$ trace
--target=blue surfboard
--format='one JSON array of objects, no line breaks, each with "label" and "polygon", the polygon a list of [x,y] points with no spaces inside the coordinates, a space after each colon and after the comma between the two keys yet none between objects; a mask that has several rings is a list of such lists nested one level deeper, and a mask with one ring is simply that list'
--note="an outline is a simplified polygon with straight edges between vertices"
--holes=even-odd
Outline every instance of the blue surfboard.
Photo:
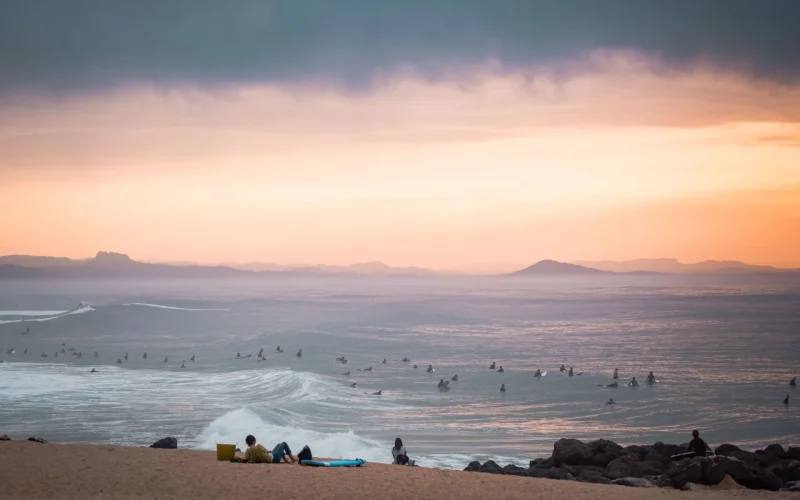
[{"label": "blue surfboard", "polygon": [[304,465],[322,467],[359,467],[366,463],[366,461],[362,459],[355,459],[353,460],[345,460],[327,461],[309,460],[305,460],[301,461],[301,464]]}]

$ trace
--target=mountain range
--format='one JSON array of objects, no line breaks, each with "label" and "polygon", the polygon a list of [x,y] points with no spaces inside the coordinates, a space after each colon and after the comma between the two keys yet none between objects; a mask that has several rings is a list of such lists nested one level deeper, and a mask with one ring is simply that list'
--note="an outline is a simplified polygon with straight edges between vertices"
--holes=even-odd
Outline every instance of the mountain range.
[{"label": "mountain range", "polygon": [[[393,267],[381,262],[358,263],[346,266],[324,265],[284,265],[261,263],[254,263],[207,266],[184,262],[156,263],[135,261],[125,254],[101,251],[95,257],[87,259],[72,259],[60,257],[17,255],[0,256],[0,279],[67,278],[195,278],[331,276],[425,276],[452,275],[456,273],[415,267]],[[503,276],[598,276],[620,274],[687,274],[800,273],[799,269],[783,269],[766,266],[755,266],[736,261],[706,261],[694,264],[685,264],[673,259],[638,259],[630,261],[583,261],[568,263],[551,260],[544,260]]]}]

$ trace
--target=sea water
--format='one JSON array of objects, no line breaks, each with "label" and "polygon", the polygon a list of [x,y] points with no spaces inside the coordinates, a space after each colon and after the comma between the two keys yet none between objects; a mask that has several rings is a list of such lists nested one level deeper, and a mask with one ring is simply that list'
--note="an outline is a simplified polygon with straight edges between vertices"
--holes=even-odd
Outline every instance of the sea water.
[{"label": "sea water", "polygon": [[[268,446],[286,440],[294,450],[308,444],[315,455],[389,462],[394,437],[402,437],[412,457],[425,467],[462,468],[473,459],[521,463],[552,452],[552,443],[562,437],[611,439],[623,444],[688,441],[691,430],[699,429],[708,443],[732,442],[750,446],[800,442],[800,398],[787,385],[800,371],[800,284],[797,279],[734,277],[637,277],[570,280],[471,278],[322,278],[317,279],[102,281],[1,281],[0,291],[0,431],[21,439],[32,435],[57,442],[147,445],[164,436],[176,436],[181,447],[212,450],[218,442],[242,445],[250,433]],[[620,388],[598,387],[610,383],[614,368],[619,368]],[[644,381],[651,370],[659,382],[649,388]],[[436,384],[457,375],[445,393]],[[635,389],[622,385],[635,375],[641,386]],[[786,393],[799,400],[786,408],[782,403]],[[559,371],[561,364],[574,368],[575,377]],[[548,372],[544,378],[533,378],[536,368]],[[505,373],[488,369],[494,361]],[[67,348],[83,352],[79,359]]]}]

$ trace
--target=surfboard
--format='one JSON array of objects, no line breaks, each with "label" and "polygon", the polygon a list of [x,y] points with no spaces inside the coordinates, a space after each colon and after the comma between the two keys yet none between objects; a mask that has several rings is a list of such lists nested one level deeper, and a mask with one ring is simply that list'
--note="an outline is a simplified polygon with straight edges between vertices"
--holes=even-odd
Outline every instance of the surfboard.
[{"label": "surfboard", "polygon": [[359,467],[366,463],[366,461],[362,459],[355,459],[351,460],[322,461],[314,460],[305,460],[301,461],[301,464],[304,465],[320,467]]},{"label": "surfboard", "polygon": [[541,375],[542,377],[546,376],[548,372],[546,371],[542,372]]}]

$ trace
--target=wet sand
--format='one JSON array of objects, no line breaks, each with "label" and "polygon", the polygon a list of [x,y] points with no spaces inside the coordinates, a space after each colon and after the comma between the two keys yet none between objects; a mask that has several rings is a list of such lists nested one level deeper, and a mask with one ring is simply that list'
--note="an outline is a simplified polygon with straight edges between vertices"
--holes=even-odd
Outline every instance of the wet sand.
[{"label": "wet sand", "polygon": [[217,462],[215,452],[102,446],[43,444],[23,441],[0,442],[0,499],[32,499],[45,498],[76,499],[99,498],[122,499],[140,498],[161,499],[179,498],[212,499],[256,498],[317,500],[340,499],[381,500],[408,500],[441,499],[475,500],[498,499],[543,500],[551,499],[590,500],[596,499],[637,500],[693,498],[698,499],[799,499],[799,494],[760,492],[741,489],[734,484],[695,492],[683,492],[658,488],[644,489],[466,472],[372,464],[359,468],[314,468],[295,465],[241,464]]}]

